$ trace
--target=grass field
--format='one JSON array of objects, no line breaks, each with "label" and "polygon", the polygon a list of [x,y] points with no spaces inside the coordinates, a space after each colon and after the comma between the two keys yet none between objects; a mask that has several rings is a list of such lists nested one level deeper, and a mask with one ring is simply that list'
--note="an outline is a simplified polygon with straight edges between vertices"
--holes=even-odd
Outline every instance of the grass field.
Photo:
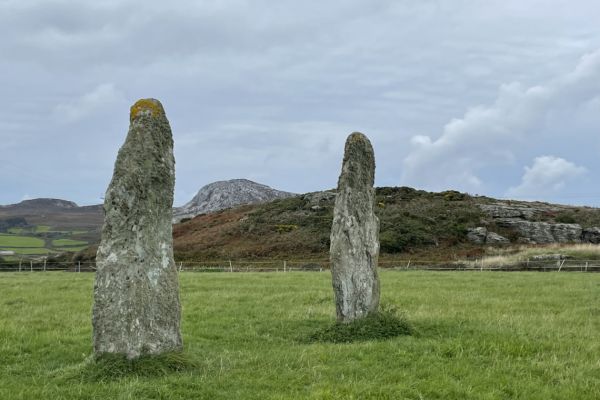
[{"label": "grass field", "polygon": [[0,234],[0,247],[26,247],[30,248],[39,247],[43,247],[45,244],[44,240],[38,238],[26,236],[22,236],[6,234]]},{"label": "grass field", "polygon": [[84,246],[88,244],[88,242],[79,240],[65,239],[56,239],[52,241],[52,246],[56,247],[79,246]]},{"label": "grass field", "polygon": [[22,255],[40,255],[47,254],[51,251],[49,249],[42,247],[34,247],[30,248],[26,247],[17,247],[13,248],[7,247],[2,247],[0,250],[13,251],[17,254]]},{"label": "grass field", "polygon": [[54,250],[59,251],[73,252],[77,252],[83,250],[87,248],[87,246],[72,246],[68,247],[58,247],[54,248]]},{"label": "grass field", "polygon": [[89,380],[83,372],[91,350],[91,311],[93,275],[70,273],[5,273],[0,276],[0,399],[58,398],[63,399],[476,399],[596,399],[600,398],[600,274],[561,273],[415,272],[382,271],[382,301],[402,308],[413,327],[414,334],[381,341],[356,342],[349,344],[313,343],[306,340],[312,333],[331,324],[334,314],[329,273],[182,273],[181,282],[185,354],[198,365],[193,369],[157,377],[131,376],[103,381]]}]

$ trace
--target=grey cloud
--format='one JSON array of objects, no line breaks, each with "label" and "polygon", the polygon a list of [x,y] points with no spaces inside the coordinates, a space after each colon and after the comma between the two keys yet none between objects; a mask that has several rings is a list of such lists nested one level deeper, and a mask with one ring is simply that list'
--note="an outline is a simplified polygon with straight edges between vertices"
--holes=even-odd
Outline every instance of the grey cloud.
[{"label": "grey cloud", "polygon": [[[519,81],[524,89],[566,74],[576,58],[600,46],[600,28],[588,16],[600,14],[600,3],[589,1],[528,1],[482,2],[470,0],[304,2],[290,1],[252,1],[136,2],[128,0],[93,2],[33,1],[0,1],[0,81],[4,95],[0,100],[0,142],[3,150],[0,161],[12,167],[0,171],[0,177],[10,189],[0,194],[0,203],[18,201],[25,193],[68,198],[83,203],[97,202],[109,181],[115,156],[127,129],[129,105],[142,96],[161,99],[173,128],[177,161],[177,203],[183,203],[197,188],[213,180],[248,176],[289,191],[317,190],[335,186],[345,136],[356,129],[371,136],[377,155],[377,184],[396,185],[402,182],[405,160],[412,151],[410,137],[429,136],[432,144],[447,122],[475,104],[493,104],[500,84]],[[589,98],[593,89],[572,85],[572,92],[564,92],[563,104],[531,127],[539,133],[519,136],[511,146],[503,148],[499,139],[481,140],[468,148],[485,152],[494,160],[461,158],[454,174],[477,177],[488,194],[502,194],[520,182],[523,166],[540,154],[556,154],[593,169],[597,163],[577,159],[592,159],[593,146],[587,145],[585,151],[564,150],[564,132],[570,132],[569,143],[589,141],[589,133],[598,128],[597,105],[591,100],[569,111],[570,97]],[[436,187],[436,177],[409,173],[404,181],[419,187]],[[14,171],[28,170],[17,179]],[[489,171],[499,165],[503,171]]]}]

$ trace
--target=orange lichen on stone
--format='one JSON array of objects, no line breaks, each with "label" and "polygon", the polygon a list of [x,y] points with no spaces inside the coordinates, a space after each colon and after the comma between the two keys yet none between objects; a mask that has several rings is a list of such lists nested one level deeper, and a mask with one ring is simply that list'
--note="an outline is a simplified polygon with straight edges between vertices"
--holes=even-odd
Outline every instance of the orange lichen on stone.
[{"label": "orange lichen on stone", "polygon": [[138,115],[143,114],[149,114],[153,117],[158,117],[164,114],[164,110],[161,104],[158,100],[152,99],[140,99],[131,107],[130,112],[130,121],[133,121]]}]

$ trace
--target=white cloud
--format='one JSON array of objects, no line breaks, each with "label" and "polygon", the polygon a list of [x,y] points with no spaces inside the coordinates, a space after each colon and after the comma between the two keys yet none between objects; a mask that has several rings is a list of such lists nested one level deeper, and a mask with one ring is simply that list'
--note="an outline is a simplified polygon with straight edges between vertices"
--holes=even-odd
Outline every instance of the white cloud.
[{"label": "white cloud", "polygon": [[586,108],[597,95],[600,90],[600,49],[581,58],[580,62],[572,72],[554,79],[542,86],[525,87],[517,82],[502,86],[494,103],[488,106],[479,106],[469,109],[461,119],[454,119],[445,125],[442,134],[436,139],[421,135],[411,138],[412,150],[404,160],[403,183],[436,190],[451,188],[473,191],[485,189],[485,180],[480,177],[480,171],[490,168],[496,168],[514,165],[519,153],[541,144],[542,137],[548,137],[555,130],[548,122],[560,114],[562,123],[572,121],[580,108]]},{"label": "white cloud", "polygon": [[524,199],[538,199],[556,194],[563,190],[567,185],[587,172],[586,168],[575,164],[562,158],[553,156],[541,156],[535,158],[531,167],[526,166],[520,185],[510,188],[506,194],[509,197]]},{"label": "white cloud", "polygon": [[116,89],[114,84],[110,83],[104,83],[97,86],[91,91],[71,101],[59,104],[54,108],[54,114],[60,121],[73,122],[79,121],[84,118],[92,114],[102,111],[107,108],[111,108],[120,103],[125,102],[125,97],[120,91]]}]

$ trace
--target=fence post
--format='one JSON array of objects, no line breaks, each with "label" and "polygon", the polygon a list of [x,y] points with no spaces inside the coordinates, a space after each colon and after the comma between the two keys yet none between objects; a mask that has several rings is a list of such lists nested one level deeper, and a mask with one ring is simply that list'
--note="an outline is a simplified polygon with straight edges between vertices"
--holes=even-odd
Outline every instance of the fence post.
[{"label": "fence post", "polygon": [[19,262],[19,272],[21,272],[22,268],[22,259],[20,259]]},{"label": "fence post", "polygon": [[589,271],[588,270],[588,263],[586,260],[585,272]]},{"label": "fence post", "polygon": [[44,258],[43,271],[46,272],[46,266],[47,258]]},{"label": "fence post", "polygon": [[286,263],[287,263],[285,259],[283,262],[283,269],[285,273],[287,268]]},{"label": "fence post", "polygon": [[410,267],[411,261],[409,258],[409,260],[406,267],[407,271]]},{"label": "fence post", "polygon": [[78,261],[78,273],[81,273],[81,261]]},{"label": "fence post", "polygon": [[30,262],[30,272],[33,272],[33,263],[31,259]]},{"label": "fence post", "polygon": [[229,260],[230,273],[231,272],[233,272],[233,269],[231,260]]}]

